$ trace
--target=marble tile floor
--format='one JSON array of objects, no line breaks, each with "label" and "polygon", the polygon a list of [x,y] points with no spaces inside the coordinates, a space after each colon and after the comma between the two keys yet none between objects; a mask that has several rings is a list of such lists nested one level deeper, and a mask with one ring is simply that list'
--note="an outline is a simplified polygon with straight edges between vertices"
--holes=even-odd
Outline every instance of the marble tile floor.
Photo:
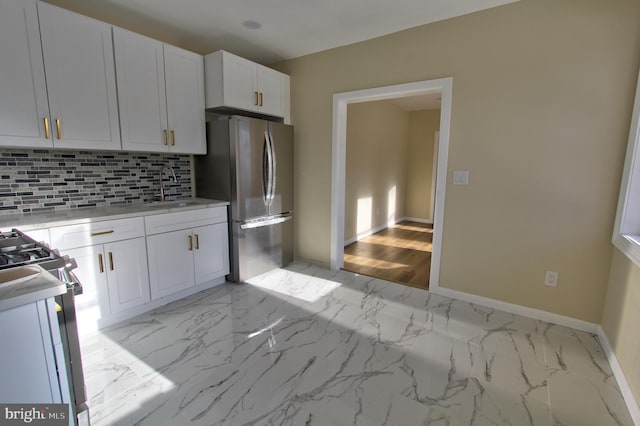
[{"label": "marble tile floor", "polygon": [[333,271],[299,261],[251,280],[248,284],[223,284],[81,339],[92,425],[338,425],[566,425],[633,425],[632,421],[597,337],[591,334],[431,294],[425,291],[343,271]]}]

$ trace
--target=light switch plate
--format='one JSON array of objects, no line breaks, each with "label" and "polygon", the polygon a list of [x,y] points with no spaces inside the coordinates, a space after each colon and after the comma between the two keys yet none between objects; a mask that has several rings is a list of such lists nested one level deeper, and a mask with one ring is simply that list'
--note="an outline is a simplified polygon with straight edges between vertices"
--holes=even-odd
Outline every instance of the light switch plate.
[{"label": "light switch plate", "polygon": [[461,171],[454,171],[453,174],[453,184],[456,185],[467,185],[468,183],[469,171],[467,170],[463,170]]}]

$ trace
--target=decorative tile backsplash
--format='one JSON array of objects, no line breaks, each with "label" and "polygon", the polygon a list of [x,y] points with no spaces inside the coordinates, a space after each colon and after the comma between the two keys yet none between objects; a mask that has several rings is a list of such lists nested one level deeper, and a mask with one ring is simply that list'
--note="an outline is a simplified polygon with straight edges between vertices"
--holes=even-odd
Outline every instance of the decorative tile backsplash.
[{"label": "decorative tile backsplash", "polygon": [[159,192],[160,168],[164,165],[170,165],[175,171],[177,182],[170,180],[170,171],[165,171],[164,178],[165,196],[168,201],[191,197],[191,161],[189,155],[154,153],[67,151],[17,149],[1,149],[0,154],[0,215],[92,207],[118,206],[153,201]]}]

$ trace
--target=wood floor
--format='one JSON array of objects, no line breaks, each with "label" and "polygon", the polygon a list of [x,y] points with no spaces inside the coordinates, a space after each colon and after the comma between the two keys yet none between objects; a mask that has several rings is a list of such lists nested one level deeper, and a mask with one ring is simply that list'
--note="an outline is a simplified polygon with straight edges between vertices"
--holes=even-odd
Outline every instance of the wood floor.
[{"label": "wood floor", "polygon": [[344,269],[353,272],[421,288],[428,289],[431,257],[433,232],[432,225],[413,222],[400,222],[400,223],[346,246],[344,250]]}]

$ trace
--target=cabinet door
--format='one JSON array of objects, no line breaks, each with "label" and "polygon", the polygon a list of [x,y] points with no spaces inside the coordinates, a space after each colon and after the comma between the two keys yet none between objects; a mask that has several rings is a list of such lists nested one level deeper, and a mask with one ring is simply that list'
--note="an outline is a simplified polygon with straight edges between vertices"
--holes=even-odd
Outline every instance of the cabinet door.
[{"label": "cabinet door", "polygon": [[274,70],[258,65],[258,88],[261,94],[261,104],[258,108],[258,111],[265,114],[281,117],[284,115],[282,97],[282,87],[283,81],[282,74]]},{"label": "cabinet door", "polygon": [[44,119],[49,119],[49,113],[36,5],[36,1],[12,0],[3,0],[0,4],[0,46],[0,113],[0,145],[20,147],[53,147],[52,138],[45,139]]},{"label": "cabinet door", "polygon": [[257,94],[257,64],[248,60],[224,52],[222,68],[223,70],[223,91],[224,105],[227,106],[252,111],[256,111],[258,103]]},{"label": "cabinet door", "polygon": [[154,300],[174,293],[181,290],[194,286],[193,244],[189,250],[189,238],[192,233],[188,230],[182,230],[154,235],[147,237],[148,257],[151,298]]},{"label": "cabinet door", "polygon": [[174,152],[196,154],[206,154],[204,106],[204,68],[202,56],[176,47],[164,44],[164,51],[166,87],[168,122],[170,133],[170,150]]},{"label": "cabinet door", "polygon": [[[2,377],[2,386],[0,386],[0,402],[5,403],[46,403],[59,402],[59,390],[55,396],[57,383],[51,383],[50,377],[55,375],[55,371],[49,372],[47,358],[53,358],[53,350],[51,337],[43,333],[43,327],[41,315],[38,311],[44,306],[43,301],[20,306],[0,312],[0,333],[2,340],[0,347],[0,377]],[[16,425],[25,422],[15,421]],[[11,424],[10,420],[2,424]]]},{"label": "cabinet door", "polygon": [[122,149],[156,152],[169,152],[169,138],[167,120],[163,43],[120,28],[113,28],[119,112],[122,136]]},{"label": "cabinet door", "polygon": [[83,288],[83,294],[75,296],[75,303],[77,318],[78,331],[82,335],[98,329],[98,320],[111,314],[109,299],[109,294],[107,286],[107,278],[105,260],[102,248],[102,245],[98,245],[66,250],[61,254],[66,255],[76,260],[77,268],[72,271],[78,278]]},{"label": "cabinet door", "polygon": [[194,245],[194,256],[195,278],[196,285],[200,284],[225,275],[229,273],[229,261],[228,228],[227,223],[219,223],[219,224],[204,226],[193,229]]},{"label": "cabinet door", "polygon": [[106,266],[110,305],[112,314],[120,312],[146,303],[150,300],[149,279],[147,265],[146,240],[142,237],[135,239],[115,242],[103,245],[106,259]]},{"label": "cabinet door", "polygon": [[109,25],[39,1],[38,8],[43,47],[45,71],[51,116],[53,123],[54,146],[61,148],[82,149],[111,150],[121,149],[118,115],[111,29]]}]

